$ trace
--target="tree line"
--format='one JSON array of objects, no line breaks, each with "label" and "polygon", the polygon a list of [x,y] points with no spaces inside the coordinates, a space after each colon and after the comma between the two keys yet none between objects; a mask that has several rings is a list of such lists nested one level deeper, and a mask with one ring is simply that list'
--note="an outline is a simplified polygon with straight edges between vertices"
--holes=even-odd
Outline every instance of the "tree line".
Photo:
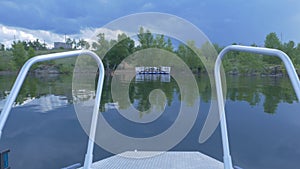
[{"label": "tree line", "polygon": [[[216,44],[213,45],[217,53],[211,51],[212,44],[204,44],[200,47],[196,47],[195,41],[191,40],[185,43],[180,43],[174,47],[173,43],[174,39],[157,34],[153,34],[149,30],[145,30],[141,27],[137,36],[137,40],[138,44],[135,44],[135,41],[123,34],[119,35],[117,40],[106,40],[104,34],[98,34],[98,42],[93,42],[92,49],[100,56],[104,57],[105,67],[113,71],[119,63],[129,55],[140,50],[150,48],[157,48],[169,51],[180,57],[190,68],[195,73],[205,73],[206,69],[203,64],[198,55],[207,55],[202,58],[207,58],[217,54],[224,48]],[[285,68],[282,62],[278,57],[266,56],[242,52],[230,52],[223,58],[223,65],[226,73],[232,74],[249,75],[283,75],[286,73]],[[290,58],[297,69],[300,69],[300,42],[296,45],[295,41],[281,42],[275,32],[270,32],[265,38],[263,47],[278,49],[286,53]],[[251,46],[257,46],[259,45],[253,44]],[[236,46],[236,43],[232,44]],[[106,54],[105,51],[109,51]]]},{"label": "tree line", "polygon": [[[175,46],[173,44],[176,40],[161,34],[154,34],[140,26],[140,28],[136,38],[129,37],[123,33],[118,35],[117,39],[107,40],[104,33],[97,34],[97,41],[89,43],[85,40],[81,39],[78,41],[68,38],[66,44],[72,45],[72,49],[62,49],[58,51],[65,50],[72,50],[85,48],[95,51],[103,60],[106,70],[111,71],[115,70],[118,65],[128,56],[139,50],[150,48],[156,48],[165,50],[173,53],[180,57],[190,68],[195,73],[205,73],[206,70],[198,55],[205,53],[205,48],[209,49],[210,44],[204,45],[198,48],[193,40],[187,41],[185,44],[177,41]],[[277,57],[265,56],[241,52],[229,52],[223,60],[223,64],[226,73],[246,75],[285,75],[285,69],[282,62]],[[46,44],[41,42],[38,40],[28,42],[22,41],[13,42],[11,49],[5,50],[3,44],[0,45],[0,62],[5,56],[10,57],[12,61],[10,64],[16,67],[20,67],[24,64],[26,60],[36,55],[42,53],[36,51],[44,51],[43,54],[57,52],[55,51],[47,50]],[[264,47],[279,49],[286,53],[291,59],[297,69],[300,69],[300,43],[296,44],[294,41],[282,42],[279,39],[276,33],[272,32],[265,37],[264,43]],[[224,47],[223,48],[216,44],[213,45],[217,52],[220,52]],[[6,70],[2,66],[6,66],[0,64],[0,70]],[[257,46],[256,44],[252,44],[252,46]],[[209,55],[203,58],[211,57]]]},{"label": "tree line", "polygon": [[[248,53],[242,52],[229,52],[223,61],[223,65],[227,73],[236,74],[259,75],[257,74],[266,75],[282,75],[286,74],[285,66],[284,66],[282,61],[279,58],[271,56],[266,56]],[[270,32],[266,37],[264,41],[264,47],[269,48],[278,49],[284,52],[289,56],[293,63],[296,69],[299,70],[300,68],[300,43],[297,44],[293,41],[281,42],[275,32]],[[219,52],[223,49],[215,45],[215,47]],[[250,46],[257,46],[255,43]]]},{"label": "tree line", "polygon": [[[97,36],[98,38],[97,42],[92,42],[91,49],[95,51],[102,59],[104,63],[106,70],[111,71],[115,70],[118,65],[128,56],[140,50],[151,48],[155,48],[165,50],[173,53],[179,56],[186,64],[190,66],[191,70],[198,71],[204,71],[204,67],[201,61],[195,52],[196,46],[194,41],[188,41],[187,45],[180,43],[176,49],[173,44],[173,39],[164,35],[160,34],[154,34],[147,30],[141,27],[137,36],[137,40],[132,39],[125,34],[119,34],[116,40],[115,39],[109,40],[105,39],[105,34],[101,33]],[[136,44],[136,40],[138,43]]]}]

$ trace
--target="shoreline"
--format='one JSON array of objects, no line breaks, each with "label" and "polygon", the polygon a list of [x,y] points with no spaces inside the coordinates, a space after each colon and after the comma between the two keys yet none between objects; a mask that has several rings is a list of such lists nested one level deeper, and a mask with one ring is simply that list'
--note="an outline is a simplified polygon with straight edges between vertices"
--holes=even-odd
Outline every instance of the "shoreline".
[{"label": "shoreline", "polygon": [[[271,73],[270,74],[262,73],[243,74],[227,72],[226,75],[240,77],[279,77],[284,77],[289,75],[282,73],[275,74]],[[42,75],[46,76],[53,75],[59,75],[70,74],[57,71],[54,71],[52,72],[46,69],[44,70],[40,70],[37,72],[31,72],[33,71],[28,72],[28,75],[33,75],[38,76]],[[6,76],[13,75],[17,76],[18,75],[18,71],[13,71],[3,70],[5,71],[0,71],[0,76]],[[118,74],[127,74],[127,73],[131,74],[135,74],[135,72],[131,70],[130,71],[126,70],[118,71],[111,71],[109,75],[113,75],[112,76],[117,73]],[[76,73],[83,73],[81,74],[92,73],[89,71],[76,71]],[[208,74],[206,73],[192,73],[195,75]],[[298,74],[298,77],[300,77],[300,74],[296,73]],[[69,73],[74,73],[73,71]],[[92,71],[93,73],[95,72],[93,71]]]}]

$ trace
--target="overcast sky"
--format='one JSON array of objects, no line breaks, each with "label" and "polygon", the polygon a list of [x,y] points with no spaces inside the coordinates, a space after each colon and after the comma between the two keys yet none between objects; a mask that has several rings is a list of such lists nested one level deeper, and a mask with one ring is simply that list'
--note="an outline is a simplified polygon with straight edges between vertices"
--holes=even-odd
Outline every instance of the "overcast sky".
[{"label": "overcast sky", "polygon": [[300,0],[222,0],[218,1],[212,0],[164,0],[156,1],[134,0],[77,0],[72,1],[68,0],[0,0],[0,43],[8,44],[14,40],[14,38],[24,40],[32,40],[37,38],[48,43],[55,41],[64,41],[64,33],[71,37],[84,37],[94,28],[99,28],[115,19],[126,15],[143,12],[160,12],[172,14],[183,18],[191,22],[204,32],[213,43],[217,43],[223,45],[228,45],[235,42],[248,45],[254,43],[259,45],[263,45],[264,39],[267,34],[271,32],[276,32],[280,38],[284,41],[292,40],[299,44],[300,40]]}]

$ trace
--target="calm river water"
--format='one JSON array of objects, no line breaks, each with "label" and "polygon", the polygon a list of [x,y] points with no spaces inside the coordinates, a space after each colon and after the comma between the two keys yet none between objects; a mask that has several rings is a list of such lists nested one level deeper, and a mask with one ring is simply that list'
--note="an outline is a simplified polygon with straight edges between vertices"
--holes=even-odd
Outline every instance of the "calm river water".
[{"label": "calm river water", "polygon": [[[234,164],[245,169],[268,169],[299,168],[300,148],[300,105],[297,100],[288,78],[260,77],[235,77],[227,76],[227,93],[226,110],[231,151]],[[87,142],[87,137],[78,120],[73,106],[72,87],[72,77],[65,75],[44,78],[28,77],[17,100],[17,104],[12,110],[3,132],[3,136],[0,142],[0,150],[10,149],[9,160],[11,168],[16,169],[28,168],[33,169],[50,169],[64,167],[76,163],[83,163]],[[129,96],[135,107],[140,110],[147,110],[149,107],[148,94],[157,87],[163,90],[167,99],[165,111],[162,116],[167,117],[157,119],[156,125],[141,125],[123,120],[119,114],[115,108],[122,105],[106,104],[113,103],[110,92],[110,81],[106,79],[102,97],[101,110],[105,118],[118,130],[124,134],[131,136],[147,137],[158,134],[168,128],[172,122],[163,119],[174,119],[178,113],[169,113],[177,110],[181,101],[178,86],[173,78],[166,76],[162,77],[139,77],[132,81],[130,85]],[[220,130],[219,126],[210,139],[202,144],[198,143],[198,138],[210,107],[210,84],[207,76],[204,75],[196,78],[200,95],[200,108],[196,123],[186,137],[171,150],[188,151],[199,151],[222,161],[222,152]],[[0,109],[2,108],[6,97],[13,83],[15,76],[0,76]],[[94,156],[94,160],[99,160],[113,155],[96,145]],[[112,124],[117,120],[119,124]]]}]

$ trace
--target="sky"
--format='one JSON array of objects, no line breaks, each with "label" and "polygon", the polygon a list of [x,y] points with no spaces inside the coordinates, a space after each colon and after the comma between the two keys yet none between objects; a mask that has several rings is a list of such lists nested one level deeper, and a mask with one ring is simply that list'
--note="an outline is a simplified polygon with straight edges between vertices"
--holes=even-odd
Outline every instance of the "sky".
[{"label": "sky", "polygon": [[[135,13],[148,12],[159,12],[171,14],[185,19],[193,24],[203,31],[212,42],[224,46],[234,43],[249,45],[255,43],[262,46],[265,38],[268,33],[273,32],[277,33],[278,37],[284,42],[291,40],[299,44],[300,40],[300,0],[193,0],[162,0],[158,1],[132,0],[76,0],[72,1],[66,0],[0,0],[0,43],[8,45],[14,40],[34,40],[37,38],[49,44],[53,44],[54,41],[64,41],[65,36],[73,38],[84,38],[90,36],[94,29],[100,28],[106,24],[118,18]],[[103,32],[109,34],[107,38],[112,38],[116,37],[113,31],[104,29]]]}]

